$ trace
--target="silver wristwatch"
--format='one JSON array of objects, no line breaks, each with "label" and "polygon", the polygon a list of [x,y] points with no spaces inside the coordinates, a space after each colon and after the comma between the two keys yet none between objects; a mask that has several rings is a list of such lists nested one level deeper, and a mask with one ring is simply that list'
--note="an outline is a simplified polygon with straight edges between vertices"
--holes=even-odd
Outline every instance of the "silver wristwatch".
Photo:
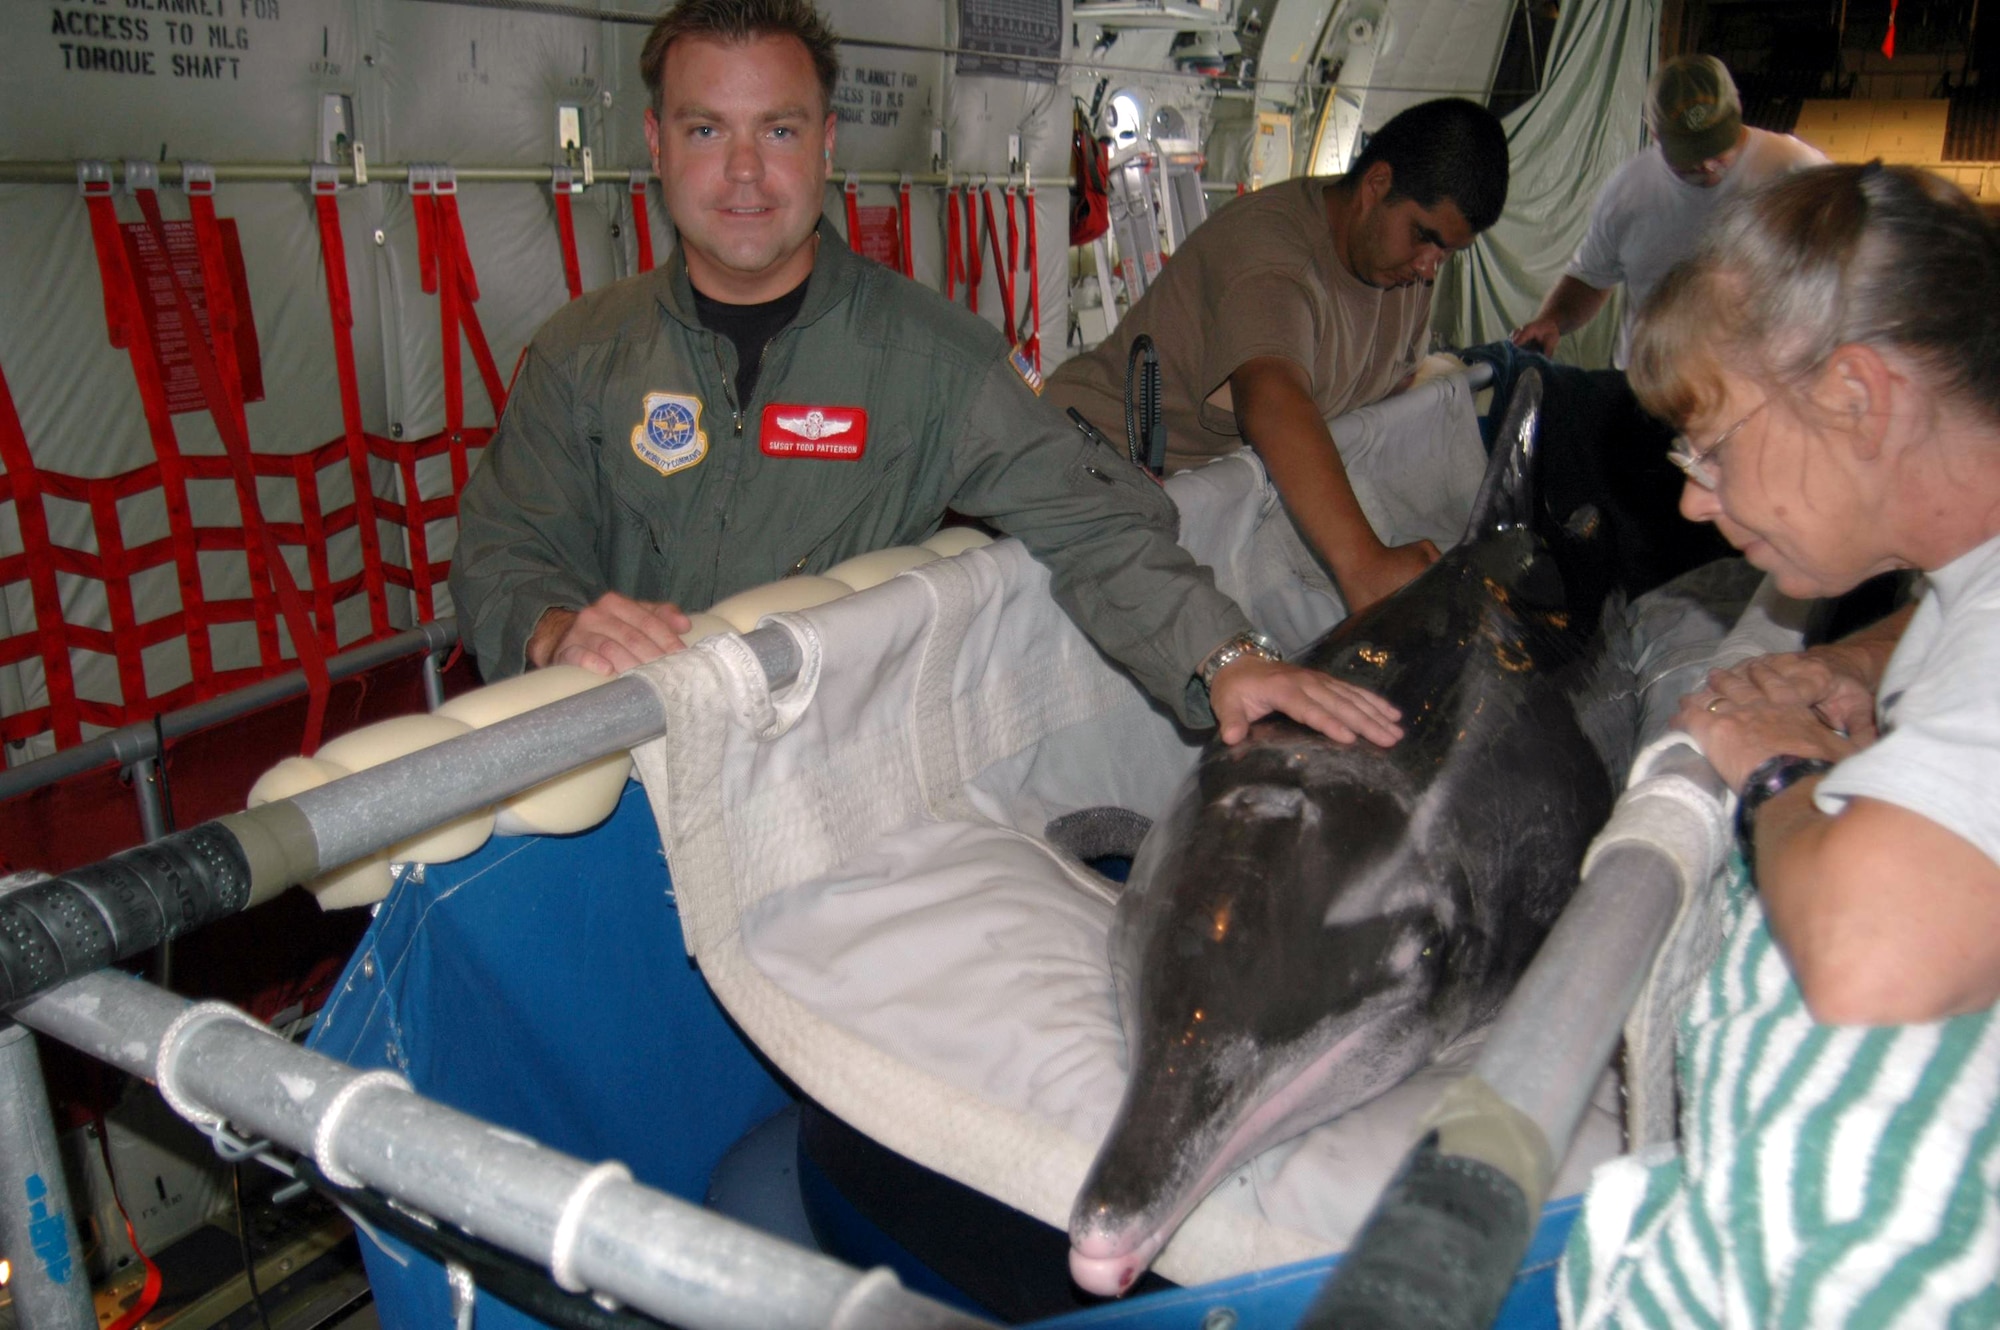
[{"label": "silver wristwatch", "polygon": [[1198,667],[1196,675],[1205,690],[1209,688],[1215,675],[1228,665],[1247,655],[1253,655],[1274,663],[1282,662],[1282,652],[1275,640],[1259,631],[1234,636],[1214,650]]}]

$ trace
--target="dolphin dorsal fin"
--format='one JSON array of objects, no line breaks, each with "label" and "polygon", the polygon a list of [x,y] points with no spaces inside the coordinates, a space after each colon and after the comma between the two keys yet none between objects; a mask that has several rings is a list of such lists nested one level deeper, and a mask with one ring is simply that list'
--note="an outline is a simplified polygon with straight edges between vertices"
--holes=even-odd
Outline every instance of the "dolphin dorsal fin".
[{"label": "dolphin dorsal fin", "polygon": [[1476,498],[1464,540],[1468,543],[1489,534],[1530,523],[1534,500],[1532,476],[1541,411],[1543,388],[1540,372],[1532,368],[1522,372],[1515,383],[1494,442],[1487,469]]}]

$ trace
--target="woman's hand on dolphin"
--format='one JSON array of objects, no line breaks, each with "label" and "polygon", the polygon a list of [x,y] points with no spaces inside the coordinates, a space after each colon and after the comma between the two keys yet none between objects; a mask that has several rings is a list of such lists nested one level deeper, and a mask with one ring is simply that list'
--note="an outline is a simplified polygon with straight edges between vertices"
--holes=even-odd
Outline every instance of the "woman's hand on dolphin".
[{"label": "woman's hand on dolphin", "polygon": [[1709,677],[1710,690],[1732,701],[1756,699],[1810,707],[1827,725],[1865,746],[1876,738],[1874,680],[1868,676],[1866,657],[1836,643],[1806,651],[1755,657],[1731,669],[1713,671]]},{"label": "woman's hand on dolphin", "polygon": [[1247,655],[1218,670],[1210,685],[1210,700],[1222,742],[1232,744],[1243,740],[1253,722],[1276,711],[1341,743],[1362,738],[1387,748],[1403,737],[1399,710],[1381,696],[1313,670]]},{"label": "woman's hand on dolphin", "polygon": [[1710,674],[1710,688],[1685,695],[1672,724],[1693,736],[1719,775],[1732,788],[1738,788],[1761,763],[1780,754],[1838,761],[1866,746],[1829,724],[1820,710],[1806,700],[1807,692],[1780,670],[1766,668],[1754,674],[1740,667]]},{"label": "woman's hand on dolphin", "polygon": [[684,648],[681,635],[692,629],[691,619],[677,606],[668,602],[639,601],[609,591],[581,611],[553,608],[546,611],[526,646],[527,662],[537,668],[551,664],[572,664],[606,677]]}]

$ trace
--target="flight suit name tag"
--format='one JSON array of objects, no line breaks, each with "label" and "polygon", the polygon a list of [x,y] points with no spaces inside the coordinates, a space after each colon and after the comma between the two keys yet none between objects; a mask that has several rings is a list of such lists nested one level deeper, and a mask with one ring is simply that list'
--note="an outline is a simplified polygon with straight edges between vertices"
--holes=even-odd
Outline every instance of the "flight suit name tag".
[{"label": "flight suit name tag", "polygon": [[867,439],[867,412],[864,408],[775,403],[764,407],[760,423],[759,444],[761,452],[770,457],[847,461],[859,460],[865,452]]}]

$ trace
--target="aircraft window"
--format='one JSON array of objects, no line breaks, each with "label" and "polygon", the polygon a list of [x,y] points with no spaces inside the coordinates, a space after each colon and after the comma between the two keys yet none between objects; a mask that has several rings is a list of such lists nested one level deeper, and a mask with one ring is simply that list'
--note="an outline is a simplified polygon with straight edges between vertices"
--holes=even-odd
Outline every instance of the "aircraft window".
[{"label": "aircraft window", "polygon": [[1104,134],[1111,139],[1114,152],[1129,146],[1144,137],[1148,120],[1147,102],[1141,93],[1132,89],[1125,89],[1114,94],[1108,101],[1104,115]]}]

